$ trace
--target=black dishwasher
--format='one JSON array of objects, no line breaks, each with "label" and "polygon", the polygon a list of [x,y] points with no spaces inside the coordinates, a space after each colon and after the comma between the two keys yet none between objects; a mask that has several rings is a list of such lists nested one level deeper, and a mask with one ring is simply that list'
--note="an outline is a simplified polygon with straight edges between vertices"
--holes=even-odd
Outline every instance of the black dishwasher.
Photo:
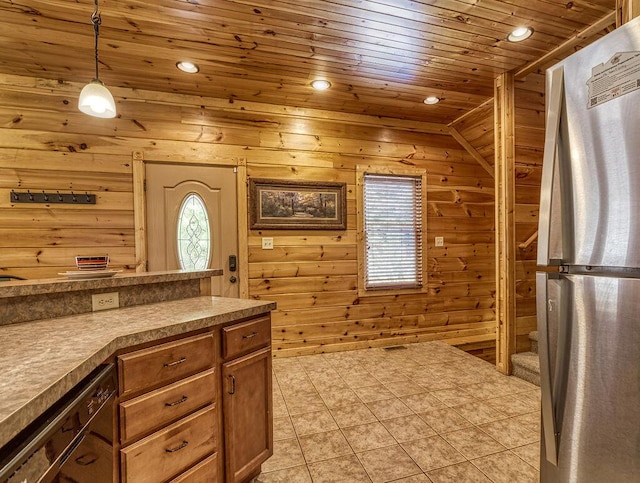
[{"label": "black dishwasher", "polygon": [[111,483],[113,479],[113,467],[114,407],[116,380],[114,364],[107,364],[99,367],[71,390],[65,396],[6,445],[0,451],[0,483],[30,483],[34,482],[53,483]]}]

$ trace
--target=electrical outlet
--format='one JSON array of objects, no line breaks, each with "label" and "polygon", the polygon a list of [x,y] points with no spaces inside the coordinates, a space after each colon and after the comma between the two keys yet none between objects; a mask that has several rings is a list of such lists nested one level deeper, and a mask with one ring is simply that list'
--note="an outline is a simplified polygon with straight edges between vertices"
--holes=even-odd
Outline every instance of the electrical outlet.
[{"label": "electrical outlet", "polygon": [[119,292],[111,292],[113,293],[92,294],[92,311],[97,311],[109,309],[118,308],[119,306]]},{"label": "electrical outlet", "polygon": [[273,239],[274,238],[268,237],[270,238],[263,237],[262,240],[262,249],[265,250],[271,250],[274,248]]},{"label": "electrical outlet", "polygon": [[440,247],[444,246],[444,238],[440,236],[436,237],[435,238],[435,245],[436,247]]}]

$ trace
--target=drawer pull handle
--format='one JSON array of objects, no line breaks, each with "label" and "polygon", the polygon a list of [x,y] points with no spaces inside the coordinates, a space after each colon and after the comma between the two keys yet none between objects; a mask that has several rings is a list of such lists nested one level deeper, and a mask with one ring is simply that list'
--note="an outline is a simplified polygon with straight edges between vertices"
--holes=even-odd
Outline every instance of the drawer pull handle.
[{"label": "drawer pull handle", "polygon": [[252,333],[247,335],[243,335],[243,339],[249,339],[254,337],[258,335],[257,331]]},{"label": "drawer pull handle", "polygon": [[183,403],[187,401],[188,397],[186,396],[181,396],[183,397],[179,400],[169,403],[165,403],[166,408],[167,407],[171,407],[176,406]]},{"label": "drawer pull handle", "polygon": [[98,460],[98,456],[95,454],[90,452],[85,454],[81,455],[75,459],[75,462],[79,465],[84,466],[88,466],[94,463]]},{"label": "drawer pull handle", "polygon": [[235,377],[232,375],[227,376],[229,377],[231,384],[231,389],[229,392],[230,396],[231,395],[235,394],[236,390],[236,384]]},{"label": "drawer pull handle", "polygon": [[173,362],[168,363],[164,363],[163,367],[170,367],[178,365],[183,363],[187,360],[186,357],[182,357],[178,360]]},{"label": "drawer pull handle", "polygon": [[164,450],[168,453],[174,453],[184,448],[189,444],[188,441],[184,440],[183,440],[181,444],[175,448],[166,449]]}]

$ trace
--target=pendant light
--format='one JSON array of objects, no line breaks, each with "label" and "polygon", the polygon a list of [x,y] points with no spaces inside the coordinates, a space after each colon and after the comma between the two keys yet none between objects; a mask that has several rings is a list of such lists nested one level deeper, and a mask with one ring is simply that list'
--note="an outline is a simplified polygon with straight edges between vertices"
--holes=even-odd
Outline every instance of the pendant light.
[{"label": "pendant light", "polygon": [[96,117],[103,118],[114,118],[116,114],[115,102],[113,96],[99,79],[98,74],[98,47],[99,27],[101,23],[101,17],[98,11],[98,0],[95,0],[95,10],[91,17],[91,21],[94,27],[94,32],[95,46],[94,50],[95,64],[95,78],[81,90],[78,104],[79,110],[86,114]]}]

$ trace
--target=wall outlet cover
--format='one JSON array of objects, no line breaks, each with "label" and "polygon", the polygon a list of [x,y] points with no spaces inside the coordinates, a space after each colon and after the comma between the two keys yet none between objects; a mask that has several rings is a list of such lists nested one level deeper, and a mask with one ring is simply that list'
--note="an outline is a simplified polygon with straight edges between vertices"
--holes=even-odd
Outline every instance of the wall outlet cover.
[{"label": "wall outlet cover", "polygon": [[92,311],[97,311],[111,309],[115,308],[119,308],[119,293],[117,292],[110,293],[92,294]]},{"label": "wall outlet cover", "polygon": [[264,250],[273,249],[274,247],[273,238],[269,237],[263,237],[262,240],[262,249]]},{"label": "wall outlet cover", "polygon": [[435,245],[436,247],[440,247],[444,246],[444,238],[440,236],[436,237],[435,238]]}]

